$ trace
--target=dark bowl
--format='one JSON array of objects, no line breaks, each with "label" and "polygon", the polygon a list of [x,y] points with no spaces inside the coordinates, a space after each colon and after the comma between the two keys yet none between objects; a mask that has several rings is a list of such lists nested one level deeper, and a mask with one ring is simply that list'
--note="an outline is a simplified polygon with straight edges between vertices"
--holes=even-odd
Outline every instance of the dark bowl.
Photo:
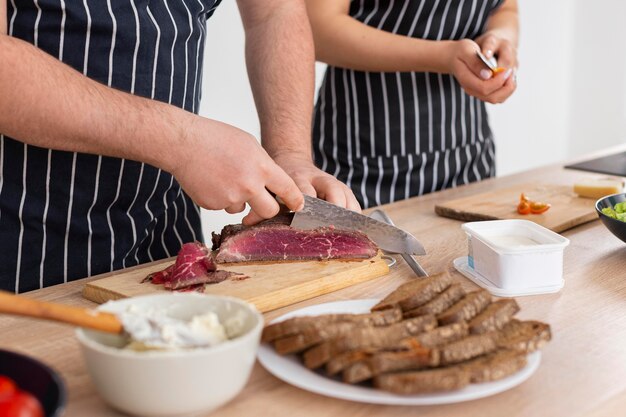
[{"label": "dark bowl", "polygon": [[59,375],[49,367],[34,359],[17,353],[0,349],[0,375],[6,376],[15,381],[19,388],[32,394],[39,400],[43,407],[46,417],[60,417],[65,407],[66,399],[66,392],[64,384]]},{"label": "dark bowl", "polygon": [[595,203],[596,210],[603,224],[619,239],[626,243],[626,223],[612,218],[602,213],[603,208],[612,207],[616,204],[626,201],[626,193],[620,193],[601,198]]}]

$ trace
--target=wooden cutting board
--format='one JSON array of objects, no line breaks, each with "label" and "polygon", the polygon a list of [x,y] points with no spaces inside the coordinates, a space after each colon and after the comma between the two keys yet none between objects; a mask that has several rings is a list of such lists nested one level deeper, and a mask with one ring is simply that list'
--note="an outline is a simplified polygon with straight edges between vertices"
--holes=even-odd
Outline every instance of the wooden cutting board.
[{"label": "wooden cutting board", "polygon": [[[436,205],[435,210],[438,215],[464,221],[473,221],[503,219],[524,219],[533,221],[558,233],[598,218],[595,209],[595,199],[580,198],[573,192],[572,187],[547,184],[525,184],[449,201]],[[534,214],[522,215],[517,213],[516,209],[522,191],[533,200],[546,202],[553,205],[547,212],[538,215]]]},{"label": "wooden cutting board", "polygon": [[[241,298],[253,304],[263,313],[379,277],[389,272],[389,267],[380,254],[374,258],[362,261],[316,261],[264,264],[238,264],[220,265],[220,269],[238,272],[248,277],[242,280],[227,280],[217,284],[206,285],[205,294],[226,295]],[[148,274],[165,268],[174,262],[174,257],[167,260],[105,274],[100,278],[90,282],[83,288],[82,297],[98,303],[134,296],[168,291],[161,286],[141,282]]]}]

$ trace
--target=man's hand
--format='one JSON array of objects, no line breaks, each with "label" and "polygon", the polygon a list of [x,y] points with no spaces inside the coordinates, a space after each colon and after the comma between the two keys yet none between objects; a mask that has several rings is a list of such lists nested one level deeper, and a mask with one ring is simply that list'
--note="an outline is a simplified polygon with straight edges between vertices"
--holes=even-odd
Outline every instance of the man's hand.
[{"label": "man's hand", "polygon": [[353,193],[346,185],[331,175],[317,168],[310,159],[303,156],[288,154],[280,154],[274,157],[274,161],[288,173],[303,193],[320,198],[342,207],[359,212],[361,211],[361,207]]},{"label": "man's hand", "polygon": [[[467,93],[483,101],[491,103],[502,103],[515,91],[516,87],[515,77],[512,77],[514,68],[505,66],[506,70],[494,76],[491,72],[478,57],[476,53],[480,50],[480,46],[474,41],[467,39],[450,42],[447,46],[450,63],[450,71],[455,77]],[[499,62],[499,66],[504,66],[504,63]]]},{"label": "man's hand", "polygon": [[253,136],[230,125],[196,116],[190,116],[187,122],[182,156],[171,171],[183,188],[196,203],[205,208],[215,210],[224,209],[231,214],[243,211],[248,203],[252,211],[243,219],[243,223],[249,225],[274,216],[279,212],[279,205],[270,192],[281,198],[290,210],[300,210],[304,204],[302,194],[294,182],[269,156]]}]

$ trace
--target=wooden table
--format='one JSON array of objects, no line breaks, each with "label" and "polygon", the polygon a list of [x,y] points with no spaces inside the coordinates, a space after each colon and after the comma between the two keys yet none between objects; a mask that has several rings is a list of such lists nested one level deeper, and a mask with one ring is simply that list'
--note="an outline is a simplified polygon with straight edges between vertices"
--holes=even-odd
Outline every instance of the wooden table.
[{"label": "wooden table", "polygon": [[[561,293],[518,298],[522,318],[546,321],[552,325],[553,340],[543,351],[542,362],[537,372],[527,381],[512,390],[487,398],[453,405],[418,407],[375,406],[328,398],[295,388],[277,379],[256,364],[249,382],[240,395],[213,414],[220,417],[261,415],[272,416],[406,416],[418,414],[422,416],[622,416],[626,415],[626,245],[610,234],[598,220],[563,233],[572,242],[565,252],[564,271],[566,284]],[[425,245],[428,255],[419,259],[424,268],[431,273],[451,268],[453,258],[466,255],[466,239],[460,227],[460,222],[436,216],[432,207],[438,202],[521,183],[538,180],[571,185],[573,180],[589,174],[561,169],[559,165],[486,181],[392,204],[384,208],[397,224],[415,234]],[[116,412],[105,405],[96,393],[87,373],[72,329],[65,326],[26,319],[1,316],[0,321],[0,347],[22,352],[40,359],[60,371],[69,389],[67,416],[119,416]],[[290,310],[308,305],[336,300],[381,297],[414,275],[401,259],[390,275],[266,314],[268,320]],[[94,304],[81,298],[81,289],[89,278],[29,293],[32,297],[74,305],[89,306]]]}]

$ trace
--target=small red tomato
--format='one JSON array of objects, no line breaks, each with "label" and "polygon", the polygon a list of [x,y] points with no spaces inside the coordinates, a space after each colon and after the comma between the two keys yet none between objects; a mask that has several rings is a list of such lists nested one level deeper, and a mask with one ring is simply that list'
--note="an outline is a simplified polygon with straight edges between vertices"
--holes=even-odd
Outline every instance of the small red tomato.
[{"label": "small red tomato", "polygon": [[520,201],[520,202],[517,207],[517,212],[520,214],[525,215],[530,213],[531,211],[531,205],[526,201]]},{"label": "small red tomato", "polygon": [[0,400],[0,416],[5,417],[44,417],[43,408],[37,399],[32,395],[24,391],[19,391],[13,396],[6,398]]},{"label": "small red tomato", "polygon": [[550,204],[541,202],[532,202],[530,205],[530,212],[534,214],[540,214],[546,212],[551,206]]},{"label": "small red tomato", "polygon": [[0,400],[6,397],[8,397],[14,395],[17,391],[17,387],[14,381],[9,378],[4,376],[0,376]]}]

